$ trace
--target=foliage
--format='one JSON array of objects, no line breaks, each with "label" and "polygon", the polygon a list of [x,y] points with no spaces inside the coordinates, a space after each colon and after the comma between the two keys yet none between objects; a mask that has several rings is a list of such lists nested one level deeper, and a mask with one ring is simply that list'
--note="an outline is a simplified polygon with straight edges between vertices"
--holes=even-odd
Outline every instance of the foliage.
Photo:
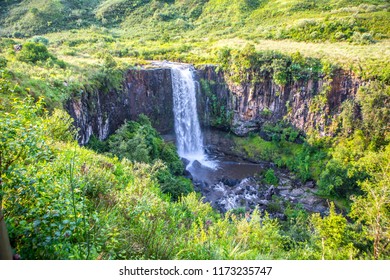
[{"label": "foliage", "polygon": [[5,68],[6,67],[8,62],[7,59],[1,56],[0,57],[0,69],[3,68]]},{"label": "foliage", "polygon": [[390,129],[389,125],[390,123],[390,87],[380,82],[374,81],[362,87],[358,90],[357,100],[361,108],[362,120],[361,127],[366,137],[371,140],[370,145],[375,148],[378,148],[388,143],[388,137]]},{"label": "foliage", "polygon": [[356,1],[349,3],[342,1],[330,1],[326,0],[316,1],[303,1],[287,0],[279,2],[256,0],[238,0],[233,2],[225,0],[209,0],[162,1],[140,0],[133,1],[123,0],[116,0],[60,1],[25,0],[18,3],[7,1],[1,3],[2,14],[6,15],[0,22],[3,30],[1,35],[20,37],[85,27],[93,25],[102,25],[108,27],[115,27],[119,26],[124,29],[130,29],[131,34],[138,36],[142,29],[147,33],[169,38],[190,30],[195,30],[195,35],[212,34],[227,35],[231,33],[240,34],[249,34],[256,37],[281,39],[286,38],[309,41],[327,40],[338,41],[349,40],[354,32],[370,33],[379,39],[389,35],[387,27],[388,5],[380,0]]},{"label": "foliage", "polygon": [[46,32],[54,32],[63,29],[73,28],[83,26],[90,22],[91,12],[91,8],[96,7],[99,1],[94,0],[82,1],[75,0],[65,1],[50,0],[50,1],[35,0],[33,1],[17,1],[20,3],[13,3],[13,1],[4,1],[0,4],[2,9],[7,16],[1,20],[1,24],[6,26],[5,32],[16,37],[28,36],[45,33]]},{"label": "foliage", "polygon": [[[42,109],[42,101],[34,104],[31,98],[28,98],[24,100],[15,100],[12,104],[12,111],[2,113],[0,117],[1,136],[0,151],[0,178],[5,181],[5,176],[13,173],[17,165],[24,162],[33,162],[38,158],[48,158],[47,148],[44,139],[42,123],[36,122]],[[3,111],[5,105],[4,103],[0,104]]]},{"label": "foliage", "polygon": [[41,43],[27,42],[22,46],[22,50],[21,51],[17,53],[17,59],[20,61],[30,63],[44,62],[48,61],[49,64],[57,64],[60,68],[65,68],[65,63],[62,61],[57,59],[57,58],[50,54],[45,45]]},{"label": "foliage", "polygon": [[256,52],[254,45],[247,45],[243,50],[221,49],[218,54],[218,59],[221,63],[221,67],[227,74],[230,80],[236,83],[254,83],[262,81],[267,77],[272,77],[275,83],[282,87],[293,81],[307,81],[310,79],[317,80],[322,73],[323,67],[319,59],[305,58],[299,53],[289,56],[278,52],[272,51]]},{"label": "foliage", "polygon": [[189,179],[179,176],[174,176],[167,168],[163,168],[157,172],[156,177],[159,183],[162,192],[170,195],[172,200],[177,201],[181,197],[189,194],[194,191],[192,183]]},{"label": "foliage", "polygon": [[[378,160],[376,152],[362,157],[356,167],[371,175],[361,185],[366,195],[355,199],[356,207],[351,213],[358,217],[368,235],[357,229],[351,230],[351,225],[331,206],[329,215],[323,218],[316,214],[310,218],[303,210],[286,208],[287,221],[282,224],[266,215],[261,215],[257,209],[245,218],[234,212],[221,216],[192,191],[191,184],[188,180],[173,175],[161,157],[168,161],[178,159],[173,151],[159,149],[160,139],[143,115],[137,122],[129,122],[115,135],[113,143],[125,142],[125,135],[130,140],[141,135],[146,146],[149,163],[97,154],[72,142],[73,135],[68,116],[62,111],[54,111],[50,117],[43,111],[41,102],[34,104],[31,99],[23,101],[16,99],[2,103],[1,123],[3,134],[1,152],[11,158],[21,150],[23,155],[13,162],[10,168],[2,167],[4,212],[13,246],[22,257],[28,259],[265,259],[324,259],[370,258],[367,251],[359,252],[356,246],[372,240],[379,258],[385,258],[389,255],[384,245],[386,241],[388,204],[385,188],[388,184],[388,170],[381,168],[388,165],[389,149],[383,151]],[[381,226],[379,242],[372,233],[378,232],[371,221],[372,201],[376,199],[380,199]],[[292,145],[297,144],[282,140],[270,144],[282,143]],[[266,145],[256,135],[251,139]],[[11,87],[1,87],[7,95]],[[59,129],[63,126],[67,127],[70,132]]]},{"label": "foliage", "polygon": [[77,136],[77,131],[73,125],[74,120],[70,117],[68,113],[59,109],[55,109],[45,122],[45,126],[46,126],[45,130],[49,134],[51,139],[55,141],[60,141],[71,142],[75,140]]},{"label": "foliage", "polygon": [[50,45],[49,44],[49,40],[45,37],[41,36],[35,36],[33,37],[32,37],[30,41],[34,43],[40,43],[46,46]]},{"label": "foliage", "polygon": [[279,39],[290,38],[299,41],[322,41],[326,40],[335,41],[344,41],[344,40],[360,44],[365,44],[376,43],[372,36],[365,27],[362,22],[353,17],[349,18],[341,18],[341,19],[329,17],[329,18],[320,21],[312,20],[303,20],[296,25],[285,30],[282,30],[282,35],[279,35]]},{"label": "foliage", "polygon": [[349,197],[350,195],[355,193],[359,191],[355,178],[351,177],[351,174],[348,174],[348,167],[346,167],[340,162],[334,159],[333,159],[328,162],[324,171],[322,172],[318,182],[320,194],[327,196]]},{"label": "foliage", "polygon": [[[388,64],[389,4],[382,0],[352,1],[296,1],[224,0],[142,1],[113,0],[63,1],[0,1],[0,35],[14,38],[0,38],[0,60],[1,192],[2,204],[13,247],[26,259],[345,259],[389,259],[389,204],[388,200],[389,118],[389,93],[390,69]],[[287,221],[278,221],[256,210],[247,218],[240,217],[243,209],[221,216],[192,191],[191,181],[182,177],[183,166],[172,144],[164,143],[145,118],[126,124],[106,142],[101,141],[92,136],[89,146],[103,155],[78,146],[74,141],[75,131],[67,114],[59,109],[66,98],[96,91],[105,92],[122,89],[124,70],[146,64],[145,59],[169,60],[202,64],[217,63],[231,81],[249,86],[270,77],[281,90],[290,83],[332,78],[338,63],[364,80],[355,100],[344,102],[340,119],[340,133],[330,141],[310,135],[305,138],[295,129],[283,123],[263,125],[263,134],[235,140],[237,151],[254,160],[267,160],[294,171],[302,181],[312,178],[316,180],[322,194],[332,199],[351,200],[344,211],[351,210],[348,221],[331,206],[329,216],[311,216],[301,209],[286,209]],[[230,125],[233,111],[226,99],[213,95],[215,85],[208,81],[201,81],[202,90],[207,93],[211,104],[210,120],[214,126],[227,129]],[[308,107],[317,114],[328,99],[324,91]],[[279,209],[281,203],[274,199],[269,210]],[[273,112],[265,108],[262,116],[267,120]],[[274,171],[268,171],[268,180],[274,182]],[[40,96],[45,96],[46,104],[42,103]],[[21,52],[15,45],[23,45]]]},{"label": "foliage", "polygon": [[[202,91],[206,96],[206,106],[208,106],[207,114],[205,122],[211,126],[223,129],[228,130],[231,125],[233,115],[233,111],[228,107],[227,96],[218,96],[215,94],[216,90],[215,90],[218,85],[213,81],[206,80],[201,78],[200,83]],[[222,85],[226,87],[228,85]]]},{"label": "foliage", "polygon": [[367,179],[359,183],[364,193],[362,196],[354,196],[352,201],[354,201],[350,215],[363,225],[367,232],[367,238],[373,241],[372,250],[372,254],[375,259],[382,259],[388,256],[389,251],[388,247],[390,219],[389,211],[390,203],[390,145],[387,145],[383,150],[378,153],[370,152],[365,155],[361,160],[359,164],[361,169],[365,170],[371,176]]},{"label": "foliage", "polygon": [[264,179],[267,184],[273,185],[277,185],[279,181],[278,177],[275,174],[274,170],[273,169],[269,169],[265,172]]},{"label": "foliage", "polygon": [[176,152],[174,145],[164,142],[157,132],[152,126],[148,118],[144,115],[138,115],[138,122],[132,121],[128,122],[119,128],[117,132],[108,139],[109,151],[121,158],[125,157],[130,160],[141,162],[149,163],[155,160],[160,159],[166,162],[170,170],[173,174],[178,175],[183,172],[183,165]]},{"label": "foliage", "polygon": [[357,252],[352,243],[350,239],[352,234],[348,229],[347,220],[341,215],[336,213],[334,204],[330,204],[330,212],[327,217],[321,218],[319,214],[314,214],[311,219],[312,224],[315,232],[314,238],[316,238],[317,246],[321,248],[322,254],[321,259],[347,259],[345,258],[353,259]]},{"label": "foliage", "polygon": [[133,162],[149,163],[153,163],[160,167],[154,176],[157,180],[163,193],[169,194],[173,200],[177,201],[181,196],[190,193],[193,189],[192,183],[187,179],[180,177],[183,173],[184,169],[183,164],[179,157],[173,144],[164,142],[157,132],[152,126],[148,118],[144,115],[139,115],[138,121],[129,121],[123,125],[104,143],[93,137],[87,146],[99,152],[107,152],[115,155],[121,159],[125,158]]},{"label": "foliage", "polygon": [[45,45],[38,43],[28,42],[23,45],[22,49],[18,54],[18,60],[25,62],[28,62],[35,63],[39,61],[46,61],[50,56],[50,55]]},{"label": "foliage", "polygon": [[243,138],[234,137],[235,147],[236,151],[253,160],[262,160],[271,161],[277,164],[278,167],[285,167],[297,173],[301,180],[305,181],[311,178],[314,179],[318,179],[320,174],[323,170],[328,158],[326,150],[328,145],[323,146],[319,145],[317,148],[317,143],[309,144],[307,141],[302,144],[292,143],[282,139],[278,142],[265,140],[258,135],[252,135],[251,137]]},{"label": "foliage", "polygon": [[275,124],[267,123],[266,123],[262,126],[261,133],[263,138],[269,141],[278,142],[285,141],[294,143],[295,142],[299,143],[301,140],[300,133],[299,131],[288,123],[283,121]]}]

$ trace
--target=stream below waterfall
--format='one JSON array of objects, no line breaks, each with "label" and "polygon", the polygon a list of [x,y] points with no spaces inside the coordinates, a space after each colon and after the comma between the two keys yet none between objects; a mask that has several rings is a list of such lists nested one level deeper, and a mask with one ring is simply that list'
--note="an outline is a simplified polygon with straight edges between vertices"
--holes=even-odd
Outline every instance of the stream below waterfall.
[{"label": "stream below waterfall", "polygon": [[[209,202],[213,208],[222,213],[235,209],[240,211],[251,212],[257,207],[263,213],[266,211],[273,217],[284,219],[284,210],[289,206],[296,206],[310,212],[317,212],[322,214],[326,214],[328,210],[327,202],[315,195],[317,189],[313,181],[304,183],[295,177],[296,176],[287,170],[278,168],[272,163],[264,161],[255,163],[248,161],[233,153],[231,149],[231,143],[226,133],[217,130],[207,129],[204,133],[204,145],[207,158],[216,163],[217,168],[210,168],[201,164],[201,162],[195,161],[189,166],[189,160],[182,159],[187,168],[187,177],[193,181],[194,189],[202,195],[204,202]],[[264,172],[270,168],[274,170],[279,182],[276,186],[268,184],[264,181]],[[164,140],[170,142],[175,142],[175,135],[163,135]]]}]

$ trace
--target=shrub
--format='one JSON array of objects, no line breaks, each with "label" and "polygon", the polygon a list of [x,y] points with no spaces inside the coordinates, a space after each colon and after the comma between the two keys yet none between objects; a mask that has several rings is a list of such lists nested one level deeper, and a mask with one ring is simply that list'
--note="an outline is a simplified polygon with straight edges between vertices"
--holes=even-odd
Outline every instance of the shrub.
[{"label": "shrub", "polygon": [[5,68],[6,67],[8,62],[7,59],[1,56],[0,57],[0,69],[3,68]]},{"label": "shrub", "polygon": [[372,44],[376,42],[373,37],[371,33],[366,33],[354,32],[352,37],[351,38],[351,42],[358,44],[366,45],[367,44]]},{"label": "shrub", "polygon": [[157,173],[156,177],[160,185],[160,188],[163,193],[168,194],[170,195],[172,200],[176,201],[182,196],[188,195],[190,193],[194,191],[192,183],[190,180],[183,177],[177,177],[173,176],[167,168],[163,168]]},{"label": "shrub", "polygon": [[18,60],[29,63],[35,63],[39,61],[45,61],[51,56],[46,47],[46,46],[40,43],[39,43],[28,42],[23,45],[22,50],[18,53],[17,58]]},{"label": "shrub", "polygon": [[111,56],[113,55],[107,54],[104,56],[103,63],[103,68],[109,69],[114,68],[118,65],[117,64],[113,57]]},{"label": "shrub", "polygon": [[270,169],[267,170],[264,176],[265,180],[266,183],[272,185],[277,185],[279,183],[279,179],[278,178],[275,174],[274,170],[270,168]]},{"label": "shrub", "polygon": [[321,173],[319,181],[318,180],[319,191],[321,195],[332,196],[343,198],[348,198],[352,193],[357,193],[359,189],[355,178],[352,177],[349,170],[350,167],[343,165],[339,160],[331,159],[327,164],[325,170]]},{"label": "shrub", "polygon": [[45,37],[41,36],[35,36],[31,39],[30,40],[31,42],[36,43],[40,43],[46,46],[49,44],[49,40]]},{"label": "shrub", "polygon": [[59,109],[55,109],[51,115],[46,119],[46,129],[51,139],[58,141],[70,142],[75,140],[77,135],[77,131],[73,125],[73,120],[68,113],[64,111]]},{"label": "shrub", "polygon": [[86,146],[86,147],[91,149],[99,153],[104,153],[109,152],[109,146],[107,141],[100,141],[99,138],[94,135],[92,135],[89,140]]},{"label": "shrub", "polygon": [[175,175],[182,175],[184,170],[184,168],[183,164],[178,155],[176,151],[176,147],[174,144],[170,143],[162,143],[161,146],[160,154],[159,158],[165,162],[166,162],[170,171]]}]

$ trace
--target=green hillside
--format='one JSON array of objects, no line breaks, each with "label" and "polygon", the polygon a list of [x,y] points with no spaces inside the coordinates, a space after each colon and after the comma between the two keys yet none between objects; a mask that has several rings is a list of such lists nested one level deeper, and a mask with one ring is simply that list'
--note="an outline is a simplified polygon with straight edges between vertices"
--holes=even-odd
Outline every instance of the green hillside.
[{"label": "green hillside", "polygon": [[108,1],[97,0],[79,1],[67,1],[53,0],[49,1],[31,0],[27,1],[2,1],[1,8],[0,35],[23,37],[78,28],[89,27],[93,25],[102,26],[110,28],[115,27],[134,36],[146,35],[165,36],[170,33],[174,37],[184,36],[192,37],[211,36],[280,39],[290,38],[299,41],[350,41],[358,43],[384,39],[389,37],[389,3],[385,0],[352,1],[336,0],[306,1],[286,0],[282,1],[248,0],[229,1],[223,0],[184,0],[178,1],[138,0],[130,1],[126,0]]},{"label": "green hillside", "polygon": [[[333,55],[334,51],[329,51],[329,44],[337,43],[334,47],[337,51],[337,61],[351,61],[350,50],[345,51],[351,44],[364,51],[352,54],[355,60],[357,55],[361,61],[378,53],[363,47],[377,44],[380,49],[384,49],[383,54],[388,55],[388,41],[390,37],[390,4],[385,0],[350,1],[338,0],[303,1],[291,0],[278,1],[254,0],[229,1],[225,0],[189,0],[173,1],[151,0],[127,0],[105,1],[101,0],[77,1],[65,1],[55,0],[48,1],[32,0],[16,1],[0,1],[0,36],[15,38],[29,38],[36,35],[51,34],[52,43],[62,44],[67,43],[73,47],[96,40],[95,32],[107,34],[106,43],[116,42],[115,47],[109,46],[122,56],[136,56],[140,54],[141,58],[149,59],[174,53],[183,54],[191,53],[189,60],[193,61],[205,56],[216,46],[235,46],[249,42],[255,45],[259,49],[267,48],[278,49],[284,52],[287,44],[279,42],[287,40],[303,44],[295,44],[288,51],[292,52],[299,51],[311,56],[321,56],[315,44],[310,51],[305,43],[319,44],[323,56]],[[183,56],[171,55],[167,57],[183,60]],[[123,47],[118,50],[119,41]]]}]

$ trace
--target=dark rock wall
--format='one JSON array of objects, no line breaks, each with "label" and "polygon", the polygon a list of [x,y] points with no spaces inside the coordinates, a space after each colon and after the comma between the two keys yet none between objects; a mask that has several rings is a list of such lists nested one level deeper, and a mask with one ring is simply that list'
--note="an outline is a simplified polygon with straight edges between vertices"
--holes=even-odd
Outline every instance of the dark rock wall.
[{"label": "dark rock wall", "polygon": [[79,129],[79,143],[83,145],[88,142],[92,134],[96,135],[101,140],[105,139],[114,132],[127,120],[136,120],[139,114],[144,114],[149,117],[154,127],[161,133],[167,133],[173,131],[173,104],[171,74],[169,69],[156,68],[158,69],[133,69],[128,71],[125,75],[123,85],[123,89],[119,91],[113,90],[107,92],[103,91],[87,92],[78,97],[74,96],[65,105],[66,109],[75,120],[75,124]]},{"label": "dark rock wall", "polygon": [[[306,132],[312,129],[319,131],[321,135],[331,135],[335,132],[337,125],[337,117],[341,110],[341,105],[345,100],[354,98],[361,82],[350,73],[342,71],[337,71],[331,79],[318,78],[317,80],[299,81],[282,86],[275,84],[271,77],[264,77],[263,81],[252,84],[234,84],[228,82],[222,72],[217,72],[215,66],[205,66],[198,70],[198,75],[203,85],[207,83],[208,90],[202,90],[200,101],[201,115],[206,111],[211,109],[213,100],[219,100],[218,106],[224,106],[224,114],[228,117],[229,127],[235,134],[243,136],[251,131],[260,130],[263,123],[275,123],[280,120],[288,120],[297,128]],[[203,125],[212,125],[216,123],[213,119],[217,118],[221,119],[220,112],[216,115],[210,114],[201,118]],[[213,98],[210,94],[214,94],[218,98]]]}]

